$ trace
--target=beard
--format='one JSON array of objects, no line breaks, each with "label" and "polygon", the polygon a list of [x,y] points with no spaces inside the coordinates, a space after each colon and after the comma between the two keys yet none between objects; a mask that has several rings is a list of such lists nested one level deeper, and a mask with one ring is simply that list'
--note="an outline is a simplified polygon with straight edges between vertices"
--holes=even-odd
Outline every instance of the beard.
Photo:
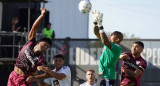
[{"label": "beard", "polygon": [[137,52],[133,51],[132,50],[132,54],[135,54]]},{"label": "beard", "polygon": [[134,51],[132,51],[132,55],[136,55],[137,53]]},{"label": "beard", "polygon": [[135,56],[139,56],[141,54],[139,52],[133,51],[132,50],[132,55]]}]

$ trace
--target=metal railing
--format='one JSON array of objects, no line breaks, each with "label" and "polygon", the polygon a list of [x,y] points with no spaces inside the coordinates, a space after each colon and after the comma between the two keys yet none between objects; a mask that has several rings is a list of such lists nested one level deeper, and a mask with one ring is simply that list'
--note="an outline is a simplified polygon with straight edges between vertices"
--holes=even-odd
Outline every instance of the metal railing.
[{"label": "metal railing", "polygon": [[[0,34],[0,58],[18,58],[14,56],[16,55],[14,54],[17,54],[20,50],[25,42],[26,42],[28,34],[27,32],[11,32],[1,31]],[[36,36],[37,39],[43,35],[41,33],[37,33]],[[11,57],[6,57],[1,55],[4,54],[6,53],[11,54],[9,56]],[[10,51],[11,51],[13,52],[9,52],[7,51],[7,47]],[[12,50],[10,50],[11,49],[12,47]],[[4,49],[4,53],[3,51]],[[19,50],[16,50],[17,49]]]}]

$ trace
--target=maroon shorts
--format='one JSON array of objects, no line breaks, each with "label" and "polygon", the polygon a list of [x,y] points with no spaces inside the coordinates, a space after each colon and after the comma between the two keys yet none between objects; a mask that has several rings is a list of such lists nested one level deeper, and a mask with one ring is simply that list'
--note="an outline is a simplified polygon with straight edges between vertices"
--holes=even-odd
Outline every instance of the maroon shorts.
[{"label": "maroon shorts", "polygon": [[24,80],[27,78],[18,74],[14,71],[12,71],[9,77],[7,86],[32,86],[32,83],[28,83]]}]

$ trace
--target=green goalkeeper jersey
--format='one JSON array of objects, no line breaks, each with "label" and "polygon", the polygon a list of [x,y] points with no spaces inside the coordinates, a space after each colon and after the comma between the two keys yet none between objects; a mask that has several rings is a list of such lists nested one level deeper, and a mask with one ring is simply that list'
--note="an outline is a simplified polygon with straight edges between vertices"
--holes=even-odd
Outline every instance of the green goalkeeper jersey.
[{"label": "green goalkeeper jersey", "polygon": [[117,63],[119,59],[119,57],[121,53],[121,47],[119,45],[112,43],[111,44],[111,49],[110,49],[106,46],[104,45],[102,54],[101,55],[99,61],[99,72],[102,72],[104,77],[104,78],[111,79],[115,79],[115,68]]}]

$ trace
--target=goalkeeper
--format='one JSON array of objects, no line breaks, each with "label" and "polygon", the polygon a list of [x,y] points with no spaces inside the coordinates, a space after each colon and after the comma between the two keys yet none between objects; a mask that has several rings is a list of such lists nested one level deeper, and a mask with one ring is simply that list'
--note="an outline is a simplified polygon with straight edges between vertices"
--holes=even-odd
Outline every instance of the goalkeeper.
[{"label": "goalkeeper", "polygon": [[99,59],[99,74],[97,82],[97,85],[95,86],[112,86],[114,85],[115,75],[115,68],[117,63],[119,59],[119,57],[121,53],[121,47],[119,45],[120,43],[123,39],[123,34],[121,32],[117,31],[114,31],[108,38],[104,31],[103,24],[102,26],[103,13],[99,13],[101,12],[95,10],[95,11],[92,12],[94,19],[94,28],[93,26],[94,33],[102,42],[104,45],[102,53]]}]

